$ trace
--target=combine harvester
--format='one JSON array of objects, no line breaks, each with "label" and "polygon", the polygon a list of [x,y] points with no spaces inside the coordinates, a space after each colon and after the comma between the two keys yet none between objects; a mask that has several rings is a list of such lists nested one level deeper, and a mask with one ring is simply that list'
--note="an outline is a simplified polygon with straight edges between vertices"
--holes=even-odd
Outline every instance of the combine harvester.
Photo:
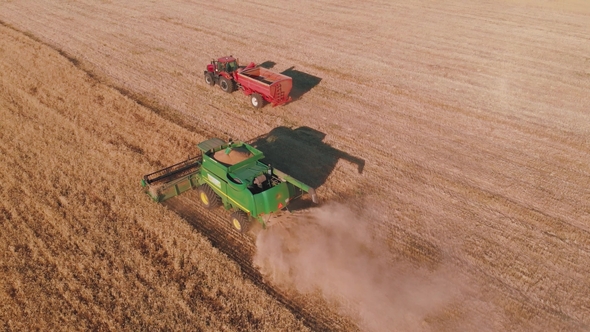
[{"label": "combine harvester", "polygon": [[274,72],[251,63],[247,66],[243,68],[239,67],[238,60],[230,56],[222,57],[217,60],[212,60],[204,72],[204,76],[206,83],[212,86],[217,83],[223,91],[229,93],[233,92],[236,88],[242,90],[245,95],[250,96],[250,100],[253,107],[260,108],[267,102],[275,106],[285,104],[291,100],[289,94],[292,88],[292,78],[288,76]]},{"label": "combine harvester", "polygon": [[254,219],[258,221],[266,228],[267,223],[262,217],[284,210],[291,201],[301,196],[306,192],[310,195],[314,203],[319,203],[314,189],[284,173],[260,161],[264,156],[262,152],[250,145],[243,142],[226,142],[218,138],[213,138],[197,144],[201,155],[144,176],[141,182],[147,193],[154,201],[161,202],[181,194],[191,189],[197,189],[201,203],[208,209],[212,209],[222,204],[226,210],[233,210],[231,217],[231,222],[234,228],[243,234],[248,231]]}]

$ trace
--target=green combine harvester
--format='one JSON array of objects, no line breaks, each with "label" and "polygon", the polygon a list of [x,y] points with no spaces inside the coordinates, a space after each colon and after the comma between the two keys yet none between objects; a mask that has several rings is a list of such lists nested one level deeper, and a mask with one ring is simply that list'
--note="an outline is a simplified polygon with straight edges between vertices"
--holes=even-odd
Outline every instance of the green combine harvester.
[{"label": "green combine harvester", "polygon": [[233,211],[231,215],[231,222],[235,229],[242,233],[248,232],[254,218],[266,227],[264,216],[286,209],[290,202],[306,193],[310,195],[313,202],[318,203],[315,189],[260,161],[265,157],[262,152],[250,145],[240,141],[227,143],[219,138],[213,138],[197,144],[201,155],[144,176],[141,182],[147,193],[154,201],[161,202],[181,194],[191,189],[197,189],[201,203],[209,210],[223,204],[225,209]]}]

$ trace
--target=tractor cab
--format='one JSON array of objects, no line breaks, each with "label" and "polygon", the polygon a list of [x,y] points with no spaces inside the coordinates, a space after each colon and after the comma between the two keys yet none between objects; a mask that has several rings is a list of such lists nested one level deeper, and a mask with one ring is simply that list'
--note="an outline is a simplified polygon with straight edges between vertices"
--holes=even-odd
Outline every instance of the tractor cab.
[{"label": "tractor cab", "polygon": [[225,56],[227,57],[222,57],[217,60],[212,60],[210,65],[208,65],[208,71],[217,73],[218,74],[222,72],[231,73],[238,69],[238,63],[237,59],[236,59],[231,56]]}]

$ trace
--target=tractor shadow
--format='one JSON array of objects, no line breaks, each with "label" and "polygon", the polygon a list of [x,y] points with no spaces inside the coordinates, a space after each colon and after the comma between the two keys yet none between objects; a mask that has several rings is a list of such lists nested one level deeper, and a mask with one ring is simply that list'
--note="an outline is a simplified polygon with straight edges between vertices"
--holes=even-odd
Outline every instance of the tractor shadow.
[{"label": "tractor shadow", "polygon": [[303,95],[311,90],[320,83],[322,79],[319,77],[294,69],[294,67],[291,67],[281,73],[282,74],[291,77],[293,81],[293,86],[290,95],[293,100],[299,100]]},{"label": "tractor shadow", "polygon": [[[291,77],[293,81],[293,86],[290,95],[293,101],[294,100],[300,99],[303,95],[311,90],[320,83],[322,79],[313,75],[311,75],[301,71],[295,70],[293,66],[280,73],[282,74]],[[258,66],[268,69],[272,69],[277,63],[273,61],[265,61]]]},{"label": "tractor shadow", "polygon": [[261,67],[267,69],[272,69],[276,64],[276,62],[270,61],[266,61],[258,65]]},{"label": "tractor shadow", "polygon": [[265,157],[262,161],[273,166],[312,187],[317,188],[324,184],[340,159],[356,164],[359,174],[363,172],[365,161],[346,152],[333,147],[323,141],[327,134],[306,126],[293,129],[282,126],[273,129],[268,133],[254,139],[248,142],[264,153]]}]

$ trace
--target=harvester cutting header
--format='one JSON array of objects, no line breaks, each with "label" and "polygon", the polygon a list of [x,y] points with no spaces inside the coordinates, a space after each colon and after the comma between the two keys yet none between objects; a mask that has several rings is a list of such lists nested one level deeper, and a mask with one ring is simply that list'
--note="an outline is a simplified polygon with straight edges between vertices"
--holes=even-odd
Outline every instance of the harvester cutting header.
[{"label": "harvester cutting header", "polygon": [[245,67],[240,67],[237,59],[232,56],[225,56],[216,60],[212,60],[204,72],[204,76],[206,83],[212,86],[218,84],[223,91],[229,93],[233,92],[236,88],[242,90],[245,95],[249,96],[252,106],[256,108],[261,108],[266,101],[273,106],[282,105],[292,100],[289,95],[293,85],[291,77],[271,71],[263,67],[257,66],[253,62]]},{"label": "harvester cutting header", "polygon": [[243,233],[247,232],[251,225],[251,221],[255,219],[265,227],[266,223],[263,217],[287,208],[290,202],[306,193],[310,195],[314,203],[318,202],[315,189],[260,161],[265,157],[262,152],[250,145],[240,141],[227,143],[219,138],[213,138],[197,144],[201,155],[144,176],[141,182],[146,191],[154,201],[161,202],[181,194],[191,189],[197,189],[201,203],[210,210],[222,204],[226,209],[235,211],[231,214],[231,221],[234,228]]}]

